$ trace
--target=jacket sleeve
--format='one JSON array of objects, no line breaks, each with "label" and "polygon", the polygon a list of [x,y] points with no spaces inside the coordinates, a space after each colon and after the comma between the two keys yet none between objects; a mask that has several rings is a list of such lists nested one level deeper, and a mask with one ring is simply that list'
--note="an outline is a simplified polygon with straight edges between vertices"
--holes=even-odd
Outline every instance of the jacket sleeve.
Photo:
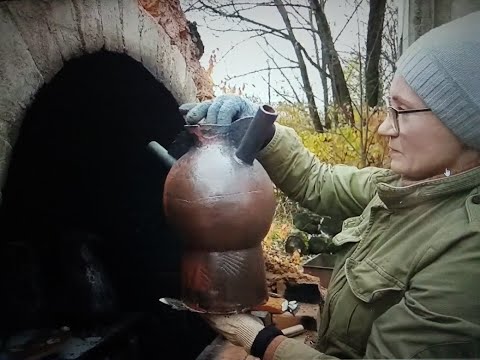
[{"label": "jacket sleeve", "polygon": [[369,167],[361,169],[352,166],[338,165],[333,166],[323,163],[313,154],[305,148],[299,137],[293,129],[277,124],[275,134],[268,145],[261,151],[257,157],[269,175],[274,184],[290,198],[296,201],[302,206],[319,214],[326,214],[344,219],[360,215],[376,193],[376,185],[375,181],[376,176],[385,174],[385,169]]},{"label": "jacket sleeve", "polygon": [[[433,260],[413,276],[401,302],[390,308],[374,322],[366,350],[366,358],[480,358],[480,308],[478,279],[480,278],[480,236],[478,232],[460,238],[439,257]],[[430,248],[424,257],[428,257],[429,253],[437,253],[438,249]],[[442,242],[438,237],[435,242]],[[448,227],[445,232],[449,232]]]}]

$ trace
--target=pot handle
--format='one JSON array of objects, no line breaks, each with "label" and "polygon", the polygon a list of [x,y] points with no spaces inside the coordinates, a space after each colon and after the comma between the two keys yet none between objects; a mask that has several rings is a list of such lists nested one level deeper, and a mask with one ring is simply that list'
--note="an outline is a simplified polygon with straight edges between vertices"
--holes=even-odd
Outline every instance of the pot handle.
[{"label": "pot handle", "polygon": [[236,152],[236,156],[241,160],[249,165],[253,165],[254,160],[258,152],[265,141],[267,134],[271,132],[271,128],[273,124],[278,116],[278,114],[270,105],[261,105],[258,110],[246,131]]},{"label": "pot handle", "polygon": [[151,141],[148,145],[148,147],[149,151],[155,155],[168,169],[170,169],[176,161],[176,159],[170,155],[166,149],[156,141]]}]

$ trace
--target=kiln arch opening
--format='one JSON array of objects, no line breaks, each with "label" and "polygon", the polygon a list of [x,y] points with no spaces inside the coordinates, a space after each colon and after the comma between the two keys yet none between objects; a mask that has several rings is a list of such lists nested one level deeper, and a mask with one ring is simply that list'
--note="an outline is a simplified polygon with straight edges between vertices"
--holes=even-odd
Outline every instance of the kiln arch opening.
[{"label": "kiln arch opening", "polygon": [[201,320],[187,314],[179,315],[163,309],[157,299],[163,296],[178,297],[180,289],[179,271],[181,242],[165,223],[162,206],[163,184],[168,170],[147,150],[147,143],[154,140],[167,148],[185,124],[174,98],[140,63],[125,55],[103,51],[68,61],[52,80],[40,89],[27,111],[14,147],[7,175],[0,212],[0,227],[2,231],[0,258],[0,280],[4,287],[0,308],[7,321],[8,332],[36,326],[72,324],[87,328],[93,324],[112,321],[125,312],[138,311],[156,313],[159,317],[152,321],[153,328],[173,325],[171,333],[158,342],[179,342],[173,338],[193,331],[197,339],[188,348],[178,347],[188,359],[190,354],[198,353],[211,339],[212,334]]}]

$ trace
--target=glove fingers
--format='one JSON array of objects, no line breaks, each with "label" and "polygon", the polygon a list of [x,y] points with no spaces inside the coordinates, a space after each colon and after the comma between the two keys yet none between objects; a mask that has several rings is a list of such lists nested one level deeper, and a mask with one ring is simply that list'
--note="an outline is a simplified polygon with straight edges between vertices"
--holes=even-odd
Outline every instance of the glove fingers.
[{"label": "glove fingers", "polygon": [[229,125],[234,121],[238,119],[239,111],[238,103],[230,101],[225,101],[221,107],[218,111],[217,119],[217,123],[221,125]]},{"label": "glove fingers", "polygon": [[224,102],[223,99],[219,98],[209,107],[206,117],[205,123],[212,124],[217,124],[218,118],[218,112],[222,106]]},{"label": "glove fingers", "polygon": [[193,102],[191,103],[185,103],[179,106],[179,108],[178,108],[181,115],[185,115],[196,106],[200,105],[199,104],[198,102]]},{"label": "glove fingers", "polygon": [[200,103],[187,103],[180,106],[179,109],[180,113],[185,116],[185,121],[189,124],[196,124],[205,118],[205,123],[210,124],[229,125],[234,121],[243,116],[253,115],[254,109],[247,101],[238,96],[227,95],[223,95],[212,101],[207,101]]},{"label": "glove fingers", "polygon": [[188,124],[193,125],[191,124],[196,124],[206,117],[210,107],[211,107],[212,103],[211,101],[205,101],[190,109],[185,117],[185,120]]}]

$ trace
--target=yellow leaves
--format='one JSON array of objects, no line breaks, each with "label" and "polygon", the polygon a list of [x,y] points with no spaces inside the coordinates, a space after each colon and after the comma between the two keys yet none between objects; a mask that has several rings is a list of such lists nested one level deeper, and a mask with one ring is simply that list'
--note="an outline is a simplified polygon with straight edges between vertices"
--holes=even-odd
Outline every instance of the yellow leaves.
[{"label": "yellow leaves", "polygon": [[290,225],[286,224],[282,224],[280,225],[279,234],[280,238],[285,239],[287,235],[291,232],[292,228]]},{"label": "yellow leaves", "polygon": [[357,165],[360,155],[358,151],[358,135],[349,125],[341,128],[338,128],[328,133],[317,133],[310,131],[304,131],[299,133],[300,136],[305,146],[321,160],[327,163],[334,164],[342,164]]},{"label": "yellow leaves", "polygon": [[275,108],[279,114],[278,121],[282,124],[293,128],[297,131],[309,131],[313,129],[313,125],[309,120],[308,108],[301,104],[297,104],[293,105],[289,104],[280,104]]},{"label": "yellow leaves", "polygon": [[279,114],[279,123],[294,128],[302,139],[304,145],[321,160],[330,164],[342,164],[351,165],[359,167],[370,166],[384,166],[384,159],[386,151],[386,143],[377,133],[377,129],[386,115],[380,111],[374,112],[370,109],[370,113],[360,114],[356,111],[354,112],[355,118],[355,127],[347,124],[340,125],[324,133],[318,133],[313,130],[313,126],[310,123],[307,109],[301,104],[294,105],[282,104],[277,107]]},{"label": "yellow leaves", "polygon": [[322,161],[331,164],[342,164],[351,165],[359,167],[370,166],[382,166],[386,148],[385,144],[379,136],[370,129],[367,132],[366,129],[361,130],[347,125],[336,128],[327,133],[316,133],[312,131],[306,131],[298,132],[305,146]]},{"label": "yellow leaves", "polygon": [[293,225],[285,223],[279,223],[274,221],[271,226],[263,242],[264,246],[269,247],[278,247],[279,243],[283,241],[288,235],[292,231]]},{"label": "yellow leaves", "polygon": [[295,252],[291,255],[284,251],[284,242],[288,235],[292,232],[293,228],[292,224],[278,222],[274,221],[266,237],[262,243],[264,255],[266,270],[277,275],[288,274],[302,274],[302,264],[303,260],[301,255],[297,252]]},{"label": "yellow leaves", "polygon": [[293,274],[302,274],[302,258],[297,251],[292,255],[285,253],[282,249],[278,249],[273,247],[264,247],[264,254],[266,270],[272,273],[277,274],[284,274],[288,273]]},{"label": "yellow leaves", "polygon": [[302,261],[302,258],[299,252],[295,250],[290,259],[290,261],[296,265],[300,265]]}]

